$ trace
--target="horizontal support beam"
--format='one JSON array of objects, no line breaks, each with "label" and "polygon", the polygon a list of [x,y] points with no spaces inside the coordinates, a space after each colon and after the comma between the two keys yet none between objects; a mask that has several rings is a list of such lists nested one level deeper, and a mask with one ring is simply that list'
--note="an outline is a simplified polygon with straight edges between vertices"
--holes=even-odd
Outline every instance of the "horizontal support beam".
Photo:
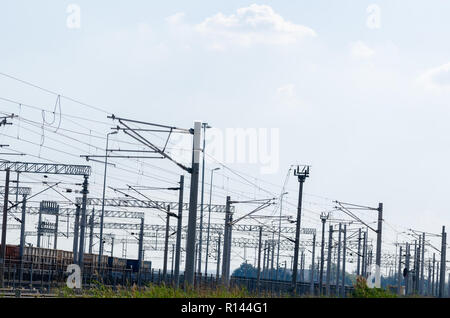
[{"label": "horizontal support beam", "polygon": [[[68,236],[66,232],[59,231],[58,233],[58,237],[61,237],[70,238],[74,237],[74,233],[70,231]],[[35,237],[38,235],[37,231],[26,231],[25,234],[26,237]],[[103,233],[104,240],[105,239],[110,239],[113,237],[115,237],[115,235],[110,233]],[[100,234],[98,233],[94,233],[95,238],[99,238]],[[46,234],[52,234],[53,237],[54,233],[55,232],[50,232],[52,233],[43,233]]]},{"label": "horizontal support beam", "polygon": [[[19,230],[21,229],[21,225],[19,224],[7,224],[7,229],[10,230]],[[1,230],[2,224],[0,224],[0,232],[1,234]]]},{"label": "horizontal support beam", "polygon": [[[104,223],[104,229],[130,230],[140,230],[140,224],[113,223]],[[258,232],[261,226],[255,225],[250,225],[234,224],[233,227],[233,231],[242,232]],[[165,231],[166,227],[165,225],[156,225],[144,224],[144,231]],[[214,232],[224,232],[224,224],[210,224],[210,230]],[[292,234],[296,232],[294,227],[281,227],[281,233],[286,234]],[[302,228],[301,231],[302,234],[309,234],[316,229]],[[173,232],[177,231],[176,226],[170,226],[168,231]],[[101,225],[95,222],[94,227],[98,228]],[[185,225],[182,230],[186,230],[187,228]],[[276,230],[278,233],[278,228]]]},{"label": "horizontal support beam", "polygon": [[[114,207],[127,207],[142,208],[165,209],[170,206],[171,211],[178,211],[179,202],[153,201],[147,200],[125,199],[105,199],[105,206]],[[212,212],[226,213],[225,212],[226,205],[204,204],[203,207],[204,211],[209,211],[210,207]],[[101,198],[87,198],[87,205],[94,206],[101,206],[103,201]],[[189,203],[183,203],[183,210],[188,211],[189,209]],[[82,198],[76,198],[77,204],[81,204]],[[198,210],[202,209],[201,208],[201,204],[197,204]],[[231,212],[235,212],[234,207],[231,207]]]},{"label": "horizontal support beam", "polygon": [[[145,215],[144,212],[140,212],[118,211],[105,211],[104,217],[118,218],[139,219],[144,218]],[[67,216],[71,217],[75,216],[76,212],[76,208],[59,208],[59,216]],[[30,215],[39,215],[39,207],[26,207],[26,213]],[[96,210],[94,213],[94,217],[101,217],[101,211]],[[89,218],[92,214],[92,211],[87,211],[87,215]],[[13,214],[20,214],[20,212],[17,212]],[[2,206],[0,206],[0,210],[2,210]]]},{"label": "horizontal support beam", "polygon": [[[29,187],[18,187],[10,186],[8,192],[8,194],[13,195],[17,195],[15,194],[22,195],[27,195],[27,196],[31,194],[31,188]],[[1,194],[5,194],[5,188],[4,186],[0,186],[0,192]]]},{"label": "horizontal support beam", "polygon": [[70,175],[89,176],[91,173],[91,167],[83,165],[69,165],[61,164],[39,163],[15,162],[4,161],[0,161],[0,171],[4,171],[9,170],[13,172],[28,173],[56,174]]},{"label": "horizontal support beam", "polygon": [[[232,238],[232,246],[240,248],[258,248],[259,239],[254,239],[240,238]],[[146,250],[164,251],[164,240],[158,241],[153,239],[149,241],[145,240],[144,246]],[[294,247],[292,244],[285,244],[281,243],[280,246],[280,250],[285,251],[292,251],[293,253]],[[216,251],[216,247],[217,237],[211,239],[209,253]],[[312,246],[312,241],[300,242],[300,247],[307,247]],[[171,249],[172,245],[175,245],[175,240],[169,240],[169,249]],[[206,245],[201,249],[206,252]]]}]

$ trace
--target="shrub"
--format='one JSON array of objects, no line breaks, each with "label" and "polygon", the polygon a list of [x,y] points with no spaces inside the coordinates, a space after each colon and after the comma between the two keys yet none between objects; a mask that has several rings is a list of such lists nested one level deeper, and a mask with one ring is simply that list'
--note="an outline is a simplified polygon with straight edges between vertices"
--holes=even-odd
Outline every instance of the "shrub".
[{"label": "shrub", "polygon": [[356,282],[354,285],[354,289],[353,296],[356,298],[395,298],[398,297],[394,294],[381,288],[369,288],[367,285],[366,279],[362,277],[357,277]]}]

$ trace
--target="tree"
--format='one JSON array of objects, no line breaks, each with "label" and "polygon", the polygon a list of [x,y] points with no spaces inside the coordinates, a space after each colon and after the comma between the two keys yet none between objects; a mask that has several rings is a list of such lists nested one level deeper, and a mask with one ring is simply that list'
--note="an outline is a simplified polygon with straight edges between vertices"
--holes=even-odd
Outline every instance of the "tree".
[{"label": "tree", "polygon": [[256,278],[257,276],[257,269],[250,264],[249,264],[245,262],[241,264],[240,267],[235,270],[234,271],[232,275],[233,276],[237,277],[250,278]]}]

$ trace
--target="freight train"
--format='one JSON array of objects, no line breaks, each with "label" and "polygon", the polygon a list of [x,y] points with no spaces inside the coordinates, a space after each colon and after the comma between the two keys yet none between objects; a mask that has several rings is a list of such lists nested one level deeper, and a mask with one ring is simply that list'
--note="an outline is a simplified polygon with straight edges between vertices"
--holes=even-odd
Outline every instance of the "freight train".
[{"label": "freight train", "polygon": [[[29,246],[24,246],[23,266],[24,270],[24,280],[30,279],[30,273],[33,273],[34,279],[40,279],[36,275],[44,273],[47,279],[59,280],[63,280],[67,266],[74,263],[74,257],[73,252],[55,249],[51,249]],[[111,280],[119,282],[125,279],[133,281],[137,281],[138,264],[138,260],[114,257],[103,255],[99,267],[99,255],[95,254],[85,253],[83,259],[84,274],[91,277],[99,274],[97,269],[101,268],[102,277]],[[5,265],[7,273],[11,276],[11,272],[18,272],[20,265],[20,246],[14,245],[6,245]],[[151,261],[143,261],[141,272],[141,279],[149,280],[151,269]]]}]

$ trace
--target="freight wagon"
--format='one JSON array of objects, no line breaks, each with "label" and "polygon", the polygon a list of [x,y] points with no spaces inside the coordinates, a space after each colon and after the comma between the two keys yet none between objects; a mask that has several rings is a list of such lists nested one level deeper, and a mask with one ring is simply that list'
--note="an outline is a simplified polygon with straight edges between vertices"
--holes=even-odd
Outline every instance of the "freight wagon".
[{"label": "freight wagon", "polygon": [[[69,251],[41,248],[30,246],[24,246],[24,272],[23,281],[30,279],[31,269],[33,272],[33,280],[37,279],[41,279],[41,274],[48,278],[49,276],[54,280],[64,280],[66,270],[67,266],[74,263],[74,259],[73,252]],[[113,257],[102,255],[100,264],[102,269],[107,271],[102,273],[108,275],[116,282],[130,280],[137,281],[138,260]],[[14,270],[19,268],[20,260],[20,247],[15,245],[6,245],[6,264]],[[89,275],[96,275],[99,267],[99,255],[87,253],[85,253],[83,258],[84,272]],[[151,270],[151,261],[144,261],[142,265],[142,270],[148,274]]]}]

